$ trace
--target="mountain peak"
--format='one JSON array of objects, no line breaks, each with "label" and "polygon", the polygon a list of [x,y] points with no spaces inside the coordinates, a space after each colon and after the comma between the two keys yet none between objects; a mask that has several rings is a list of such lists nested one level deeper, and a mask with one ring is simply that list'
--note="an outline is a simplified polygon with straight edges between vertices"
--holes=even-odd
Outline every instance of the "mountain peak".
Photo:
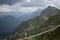
[{"label": "mountain peak", "polygon": [[58,8],[51,6],[49,6],[45,9],[56,9]]},{"label": "mountain peak", "polygon": [[47,8],[52,8],[52,6],[48,6]]},{"label": "mountain peak", "polygon": [[50,9],[52,10],[59,9],[53,6],[49,6],[45,9]]},{"label": "mountain peak", "polygon": [[60,10],[57,8],[53,6],[49,6],[41,12],[41,15],[45,15],[52,16],[59,12]]},{"label": "mountain peak", "polygon": [[42,11],[44,12],[48,11],[59,10],[58,8],[52,6],[48,6],[47,8]]}]

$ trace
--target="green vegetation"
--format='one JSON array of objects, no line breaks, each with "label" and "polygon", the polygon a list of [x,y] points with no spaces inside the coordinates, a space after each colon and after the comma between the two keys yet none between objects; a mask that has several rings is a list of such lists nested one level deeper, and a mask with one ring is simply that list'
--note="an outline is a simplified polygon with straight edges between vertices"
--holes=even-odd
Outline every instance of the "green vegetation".
[{"label": "green vegetation", "polygon": [[[15,29],[13,33],[16,34],[16,39],[25,38],[25,34],[27,34],[26,37],[28,37],[46,31],[53,28],[56,26],[60,24],[60,10],[56,8],[52,7],[49,6],[48,8],[45,9],[44,11],[42,11],[40,16],[38,16],[32,19],[30,19],[27,21],[22,22],[21,24]],[[30,38],[26,40],[60,40],[60,32],[59,32],[60,31],[60,27],[55,30],[33,38]],[[16,33],[17,33],[17,34]],[[20,35],[19,34],[20,34]]]},{"label": "green vegetation", "polygon": [[60,40],[60,27],[59,27],[53,31],[46,33],[40,36],[37,36],[41,38],[38,40]]}]

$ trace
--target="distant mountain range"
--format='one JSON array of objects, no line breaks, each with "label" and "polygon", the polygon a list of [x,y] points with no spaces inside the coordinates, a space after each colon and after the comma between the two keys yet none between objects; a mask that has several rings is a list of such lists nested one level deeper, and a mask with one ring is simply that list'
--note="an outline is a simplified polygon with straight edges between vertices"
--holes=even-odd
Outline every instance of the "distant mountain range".
[{"label": "distant mountain range", "polygon": [[10,32],[11,29],[15,28],[15,26],[17,26],[20,22],[21,21],[17,19],[19,18],[16,18],[10,15],[6,15],[1,17],[0,18],[0,35],[1,35],[7,32],[7,33]]},{"label": "distant mountain range", "polygon": [[28,13],[20,12],[12,12],[8,13],[8,14],[20,19],[21,20],[25,21],[26,20],[33,18],[39,15],[40,15],[40,14],[42,10],[40,9],[32,13]]},{"label": "distant mountain range", "polygon": [[32,13],[27,13],[23,14],[25,13],[16,12],[4,13],[0,12],[0,36],[5,35],[9,33],[13,30],[16,28],[14,27],[16,27],[20,24],[22,23],[20,22],[27,21],[29,19],[33,18],[39,15],[41,11],[39,10],[39,13],[35,13],[38,12],[38,9],[36,12]]}]

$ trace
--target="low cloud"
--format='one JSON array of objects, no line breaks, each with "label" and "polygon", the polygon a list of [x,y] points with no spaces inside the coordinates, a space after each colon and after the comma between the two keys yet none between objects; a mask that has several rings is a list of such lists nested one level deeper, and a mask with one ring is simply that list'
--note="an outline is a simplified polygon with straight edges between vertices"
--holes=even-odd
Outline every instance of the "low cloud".
[{"label": "low cloud", "polygon": [[[0,0],[0,4],[3,4],[3,5],[0,5],[0,12],[28,12],[29,13],[29,12],[33,12],[39,9],[43,9],[46,8],[47,6],[51,5],[51,6],[54,6],[60,8],[60,1],[59,0],[14,0],[14,1],[16,1],[16,2],[13,2],[13,0],[11,0],[12,2],[14,3],[13,5],[9,5],[10,3],[9,4],[7,0],[5,0],[6,2],[4,2],[4,0],[3,1],[2,0]],[[7,2],[7,4],[6,3]],[[1,1],[2,1],[2,2]],[[18,2],[19,1],[19,2]],[[17,2],[17,3],[16,3]],[[57,2],[58,2],[58,3]]]},{"label": "low cloud", "polygon": [[7,5],[3,5],[1,6],[0,7],[0,12],[32,12],[36,11],[38,7],[22,7],[18,5],[11,5],[13,6]]}]

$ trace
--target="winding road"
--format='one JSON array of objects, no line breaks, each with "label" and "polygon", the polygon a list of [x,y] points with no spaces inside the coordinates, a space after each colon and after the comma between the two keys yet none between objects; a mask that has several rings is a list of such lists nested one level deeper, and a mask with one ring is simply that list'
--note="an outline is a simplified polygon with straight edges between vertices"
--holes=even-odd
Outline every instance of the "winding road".
[{"label": "winding road", "polygon": [[48,30],[41,33],[39,33],[35,35],[28,37],[22,39],[18,39],[18,40],[22,40],[27,39],[38,36],[44,34],[48,32],[53,31],[59,27],[60,27],[60,25],[57,25],[57,26],[53,28]]}]

